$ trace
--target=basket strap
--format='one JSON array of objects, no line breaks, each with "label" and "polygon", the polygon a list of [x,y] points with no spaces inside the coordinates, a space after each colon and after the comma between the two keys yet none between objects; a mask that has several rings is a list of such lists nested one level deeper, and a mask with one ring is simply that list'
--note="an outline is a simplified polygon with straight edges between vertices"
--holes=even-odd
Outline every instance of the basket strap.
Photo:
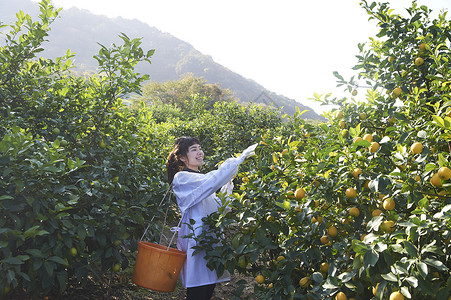
[{"label": "basket strap", "polygon": [[[169,193],[170,192],[172,187],[172,183],[171,183],[168,189],[164,195],[157,208],[161,206],[163,203],[166,197]],[[141,241],[142,241],[148,230],[150,226],[150,225],[155,217],[155,215],[153,215],[144,232],[140,240]],[[166,218],[168,210],[166,210],[165,220],[164,222],[166,221]],[[163,223],[163,227],[162,232],[164,228],[164,224]],[[168,200],[170,200],[170,197],[168,197]],[[160,236],[160,241],[161,239],[161,234]],[[169,209],[169,204],[168,207]]]},{"label": "basket strap", "polygon": [[[167,251],[169,251],[169,249],[172,243],[175,236],[178,232],[178,230],[175,230],[170,241],[168,245]],[[182,214],[182,215],[179,222],[177,226],[179,228],[183,219],[183,215],[185,214]]]}]

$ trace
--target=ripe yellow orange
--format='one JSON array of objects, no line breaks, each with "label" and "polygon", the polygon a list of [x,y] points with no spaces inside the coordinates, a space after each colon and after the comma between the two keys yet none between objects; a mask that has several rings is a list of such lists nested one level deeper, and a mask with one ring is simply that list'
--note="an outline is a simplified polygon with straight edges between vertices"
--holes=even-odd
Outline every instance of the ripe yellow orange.
[{"label": "ripe yellow orange", "polygon": [[300,279],[299,284],[301,287],[305,289],[306,288],[307,288],[310,283],[310,278],[308,277],[304,277]]},{"label": "ripe yellow orange", "polygon": [[339,124],[340,128],[344,129],[346,126],[346,125],[345,121],[340,121]]},{"label": "ripe yellow orange", "polygon": [[382,215],[382,211],[380,209],[376,209],[372,211],[372,217],[375,217],[380,215],[381,213]]},{"label": "ripe yellow orange", "polygon": [[347,300],[347,297],[345,293],[341,292],[337,293],[337,294],[335,298],[337,300]]},{"label": "ripe yellow orange", "polygon": [[383,201],[383,205],[382,205],[385,210],[393,210],[395,207],[395,202],[392,198],[388,198]]},{"label": "ripe yellow orange", "polygon": [[364,185],[363,183],[364,188],[369,189],[369,186],[370,180],[365,180]]},{"label": "ripe yellow orange", "polygon": [[383,221],[381,225],[380,224],[380,228],[383,232],[387,233],[390,233],[394,231],[394,229],[395,223],[393,221],[389,220],[390,221]]},{"label": "ripe yellow orange", "polygon": [[417,57],[414,62],[415,65],[418,66],[422,65],[424,62],[423,58],[419,57]]},{"label": "ripe yellow orange", "polygon": [[352,173],[354,178],[355,178],[357,179],[362,172],[363,171],[359,168],[355,168]]},{"label": "ripe yellow orange", "polygon": [[279,262],[285,259],[285,257],[281,255],[282,256],[278,256],[277,258],[277,262]]},{"label": "ripe yellow orange", "polygon": [[411,148],[411,152],[414,154],[418,154],[422,152],[423,150],[423,144],[419,142],[414,142],[416,143],[412,144]]},{"label": "ripe yellow orange", "polygon": [[365,134],[363,137],[364,140],[366,140],[371,143],[373,140],[373,136],[370,134]]},{"label": "ripe yellow orange", "polygon": [[321,223],[323,219],[323,217],[322,216],[318,216],[317,219],[318,222]]},{"label": "ripe yellow orange", "polygon": [[359,116],[361,120],[365,120],[367,116],[366,117],[366,113],[360,113]]},{"label": "ripe yellow orange", "polygon": [[396,291],[392,293],[391,294],[389,298],[389,300],[404,300],[404,297],[400,292]]},{"label": "ripe yellow orange", "polygon": [[271,283],[266,287],[269,289],[273,288],[273,283]]},{"label": "ripe yellow orange", "polygon": [[372,153],[378,152],[377,151],[380,147],[379,143],[377,142],[372,142],[370,148],[369,146],[369,151]]},{"label": "ripe yellow orange", "polygon": [[421,43],[419,47],[419,50],[422,51],[426,50],[426,43]]},{"label": "ripe yellow orange", "polygon": [[353,188],[348,188],[345,193],[348,198],[356,198],[357,194],[357,191]]},{"label": "ripe yellow orange", "polygon": [[356,139],[355,137],[353,141],[354,143],[364,140],[360,137],[356,137]]},{"label": "ripe yellow orange", "polygon": [[445,180],[445,181],[451,178],[451,169],[450,169],[447,167],[441,167],[437,173],[437,174],[441,180]]},{"label": "ripe yellow orange", "polygon": [[352,96],[356,96],[358,93],[358,91],[356,90],[354,90],[351,92]]},{"label": "ripe yellow orange", "polygon": [[327,234],[332,237],[336,237],[338,235],[338,231],[336,227],[332,225],[333,226],[330,226],[327,230]]},{"label": "ripe yellow orange", "polygon": [[330,267],[328,263],[327,262],[323,262],[322,264],[321,262],[320,268],[320,272],[327,273]]},{"label": "ripe yellow orange", "polygon": [[260,274],[261,275],[257,275],[256,278],[256,280],[258,284],[263,284],[265,280],[264,276]]},{"label": "ripe yellow orange", "polygon": [[401,95],[402,91],[403,90],[399,87],[398,87],[393,90],[393,94],[395,97],[399,97]]},{"label": "ripe yellow orange", "polygon": [[343,118],[343,112],[341,111],[340,110],[337,114],[337,118],[339,118],[339,119]]},{"label": "ripe yellow orange", "polygon": [[360,214],[360,212],[358,208],[357,207],[353,207],[349,209],[349,214],[353,217],[358,217]]},{"label": "ripe yellow orange", "polygon": [[328,244],[330,241],[329,237],[325,235],[321,237],[320,240],[322,244]]},{"label": "ripe yellow orange", "polygon": [[416,175],[414,179],[417,183],[418,182],[422,180],[421,179],[420,175]]},{"label": "ripe yellow orange", "polygon": [[304,198],[305,196],[305,190],[302,188],[298,188],[295,192],[295,198],[299,200]]},{"label": "ripe yellow orange", "polygon": [[441,187],[442,185],[440,177],[437,172],[436,174],[435,174],[431,177],[430,182],[433,186],[437,187]]}]

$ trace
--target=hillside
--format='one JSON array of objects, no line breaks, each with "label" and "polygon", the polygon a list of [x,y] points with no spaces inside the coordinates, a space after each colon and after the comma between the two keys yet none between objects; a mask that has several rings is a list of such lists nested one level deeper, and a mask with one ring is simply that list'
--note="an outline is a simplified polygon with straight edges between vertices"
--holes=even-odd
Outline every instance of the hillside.
[{"label": "hillside", "polygon": [[[62,55],[68,49],[76,53],[74,63],[80,71],[94,71],[97,65],[92,56],[98,52],[99,47],[98,43],[107,46],[113,43],[120,43],[118,36],[121,32],[132,38],[138,37],[142,39],[142,45],[144,49],[155,49],[155,53],[152,59],[152,64],[138,65],[137,70],[142,73],[150,74],[151,80],[162,82],[170,80],[178,80],[184,73],[191,73],[197,77],[202,77],[209,83],[218,83],[223,88],[231,90],[241,102],[256,102],[283,108],[286,113],[293,114],[297,105],[301,110],[310,110],[302,116],[308,119],[323,119],[310,108],[294,100],[270,91],[251,79],[246,78],[215,62],[211,57],[200,52],[188,43],[135,19],[113,18],[93,14],[86,10],[72,8],[61,11],[60,16],[52,26],[48,42],[42,55],[51,58]],[[28,0],[1,0],[0,5],[0,21],[5,24],[9,24],[15,21],[15,15],[20,9],[33,17],[37,16],[38,4]]]}]

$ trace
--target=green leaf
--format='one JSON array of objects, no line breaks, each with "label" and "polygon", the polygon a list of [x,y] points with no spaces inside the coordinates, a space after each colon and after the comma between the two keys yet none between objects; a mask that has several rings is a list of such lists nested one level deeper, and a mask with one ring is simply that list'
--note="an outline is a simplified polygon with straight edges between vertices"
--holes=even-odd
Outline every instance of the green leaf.
[{"label": "green leaf", "polygon": [[393,282],[397,282],[398,280],[396,276],[392,273],[389,273],[385,274],[381,274],[381,277],[386,280],[389,281]]},{"label": "green leaf", "polygon": [[423,258],[423,262],[439,270],[440,271],[447,271],[448,269],[441,261],[429,258],[425,258],[424,260]]},{"label": "green leaf", "polygon": [[369,251],[367,251],[364,256],[364,262],[363,260],[364,265],[366,268],[370,266],[375,266],[379,258],[379,254],[373,250]]},{"label": "green leaf", "polygon": [[426,277],[428,273],[428,269],[426,264],[422,262],[418,262],[417,264],[417,268],[420,274],[423,278],[424,279],[426,279]]},{"label": "green leaf", "polygon": [[418,250],[416,246],[414,245],[409,241],[403,241],[404,247],[405,247],[408,254],[412,257],[418,258]]},{"label": "green leaf", "polygon": [[405,278],[405,279],[413,288],[417,288],[418,286],[418,279],[412,276],[408,277]]},{"label": "green leaf", "polygon": [[51,261],[58,263],[62,265],[66,265],[66,261],[60,257],[56,256],[51,256],[53,257],[49,257],[48,260]]}]

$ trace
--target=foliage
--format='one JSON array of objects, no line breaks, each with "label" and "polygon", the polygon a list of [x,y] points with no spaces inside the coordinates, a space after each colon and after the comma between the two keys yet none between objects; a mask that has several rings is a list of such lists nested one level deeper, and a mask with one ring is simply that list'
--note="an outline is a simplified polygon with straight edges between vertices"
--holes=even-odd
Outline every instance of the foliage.
[{"label": "foliage", "polygon": [[[451,179],[446,176],[434,181],[433,177],[444,167],[450,168],[451,154],[447,143],[451,138],[451,110],[449,78],[450,40],[451,24],[442,12],[436,20],[429,20],[430,11],[424,6],[418,7],[414,1],[407,17],[395,15],[387,4],[368,3],[362,0],[362,6],[380,26],[379,40],[371,38],[367,45],[360,44],[359,62],[354,68],[359,74],[347,81],[337,73],[338,83],[350,92],[350,98],[339,99],[326,95],[316,95],[324,104],[336,104],[339,108],[326,114],[330,122],[318,125],[306,124],[300,117],[299,110],[281,129],[271,131],[262,137],[256,156],[246,171],[239,175],[241,185],[234,195],[231,212],[212,214],[206,221],[210,230],[198,239],[199,247],[205,249],[209,266],[221,273],[225,270],[264,276],[264,283],[254,282],[255,297],[259,299],[332,299],[339,292],[358,299],[387,299],[392,292],[399,291],[408,299],[447,299],[451,293],[450,261],[451,253]],[[360,90],[366,86],[365,100],[353,90]],[[222,235],[230,238],[216,246]],[[423,146],[414,151],[412,147],[416,142]],[[237,298],[244,287],[237,288]]]}]

